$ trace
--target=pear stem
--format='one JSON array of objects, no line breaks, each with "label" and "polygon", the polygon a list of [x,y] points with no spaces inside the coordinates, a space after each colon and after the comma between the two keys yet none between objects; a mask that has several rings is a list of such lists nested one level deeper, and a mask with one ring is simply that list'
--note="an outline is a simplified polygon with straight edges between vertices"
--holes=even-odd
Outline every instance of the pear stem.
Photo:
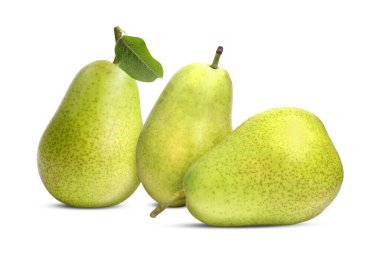
[{"label": "pear stem", "polygon": [[173,203],[177,201],[184,200],[185,200],[185,194],[183,190],[183,189],[174,194],[170,200],[166,202],[158,203],[157,207],[150,213],[150,217],[153,218],[154,218],[163,211],[169,206]]},{"label": "pear stem", "polygon": [[216,51],[216,53],[214,57],[213,62],[210,66],[214,69],[217,69],[218,67],[219,60],[221,55],[222,55],[223,51],[223,47],[221,46],[219,46]]},{"label": "pear stem", "polygon": [[114,31],[115,41],[116,42],[120,39],[121,39],[123,31],[122,30],[119,26],[115,26],[117,27],[114,27]]},{"label": "pear stem", "polygon": [[[123,32],[122,30],[119,26],[115,26],[117,27],[114,27],[114,31],[115,41],[116,43],[120,38],[121,40]],[[118,63],[118,61],[116,57],[115,56],[113,63],[116,64]]]}]

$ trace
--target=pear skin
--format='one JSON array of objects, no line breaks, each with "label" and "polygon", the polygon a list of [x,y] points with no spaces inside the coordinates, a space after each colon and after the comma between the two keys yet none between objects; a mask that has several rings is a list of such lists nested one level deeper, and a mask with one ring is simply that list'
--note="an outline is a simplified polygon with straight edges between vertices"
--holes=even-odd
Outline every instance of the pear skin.
[{"label": "pear skin", "polygon": [[214,226],[282,225],[299,223],[311,219],[319,214],[332,202],[339,192],[343,179],[343,167],[338,154],[322,122],[313,114],[304,110],[296,108],[276,108],[256,115],[246,121],[213,149],[193,164],[184,177],[184,188],[187,208],[194,217],[207,224]]},{"label": "pear skin", "polygon": [[129,76],[116,65],[107,61],[96,61],[84,67],[75,77],[58,109],[43,135],[38,148],[38,166],[41,179],[49,193],[58,200],[69,205],[79,207],[102,207],[115,205],[127,199],[136,189],[139,183],[136,171],[136,145],[142,126],[138,91],[136,81]]}]

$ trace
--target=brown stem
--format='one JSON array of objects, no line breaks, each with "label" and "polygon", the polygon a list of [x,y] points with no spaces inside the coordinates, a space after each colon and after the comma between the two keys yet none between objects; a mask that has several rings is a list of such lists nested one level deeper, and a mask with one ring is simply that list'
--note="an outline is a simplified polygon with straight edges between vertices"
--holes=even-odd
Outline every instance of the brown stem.
[{"label": "brown stem", "polygon": [[[115,41],[116,43],[120,38],[121,40],[123,32],[122,30],[119,26],[115,26],[117,27],[114,27],[114,31]],[[115,55],[113,63],[116,64],[118,63],[117,57]]]},{"label": "brown stem", "polygon": [[217,69],[218,67],[219,60],[221,55],[223,52],[223,47],[221,46],[219,46],[216,51],[215,58],[214,56],[213,62],[210,66],[214,69]]}]

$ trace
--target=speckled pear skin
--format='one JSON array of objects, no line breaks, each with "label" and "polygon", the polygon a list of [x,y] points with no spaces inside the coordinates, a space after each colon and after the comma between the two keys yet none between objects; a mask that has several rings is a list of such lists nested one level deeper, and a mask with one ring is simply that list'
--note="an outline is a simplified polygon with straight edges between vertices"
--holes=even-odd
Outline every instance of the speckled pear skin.
[{"label": "speckled pear skin", "polygon": [[220,226],[282,225],[299,223],[310,219],[318,215],[331,203],[338,193],[343,180],[343,170],[340,158],[329,137],[322,122],[314,115],[304,110],[296,108],[276,108],[264,112],[252,117],[245,122],[223,141],[191,166],[184,178],[184,186],[187,207],[193,216],[208,225]]},{"label": "speckled pear skin", "polygon": [[136,145],[142,126],[138,91],[136,81],[130,77],[116,65],[106,61],[96,61],[84,67],[77,75],[70,86],[60,106],[48,126],[41,139],[38,150],[38,167],[41,178],[48,191],[58,200],[66,204],[77,207],[103,207],[115,205],[127,199],[136,189],[139,183],[136,171]]},{"label": "speckled pear skin", "polygon": [[[212,69],[209,64],[195,63],[186,66],[178,71],[169,82],[160,96],[145,123],[137,145],[137,156],[138,176],[149,195],[159,203],[168,201],[173,195],[183,187],[183,177],[189,166],[193,163],[202,155],[214,146],[232,131],[231,118],[232,96],[232,85],[228,72],[222,68]],[[170,206],[183,206],[185,201],[175,201]]]}]

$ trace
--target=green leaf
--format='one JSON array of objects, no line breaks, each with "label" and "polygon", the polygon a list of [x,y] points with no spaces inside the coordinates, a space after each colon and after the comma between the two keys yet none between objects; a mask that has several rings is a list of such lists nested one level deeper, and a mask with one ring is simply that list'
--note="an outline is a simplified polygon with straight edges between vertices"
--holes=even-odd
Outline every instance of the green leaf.
[{"label": "green leaf", "polygon": [[125,35],[116,42],[115,51],[117,64],[129,75],[133,78],[140,81],[147,82],[151,82],[158,78],[163,77],[163,69],[160,63],[152,57],[143,39],[135,37]]}]

